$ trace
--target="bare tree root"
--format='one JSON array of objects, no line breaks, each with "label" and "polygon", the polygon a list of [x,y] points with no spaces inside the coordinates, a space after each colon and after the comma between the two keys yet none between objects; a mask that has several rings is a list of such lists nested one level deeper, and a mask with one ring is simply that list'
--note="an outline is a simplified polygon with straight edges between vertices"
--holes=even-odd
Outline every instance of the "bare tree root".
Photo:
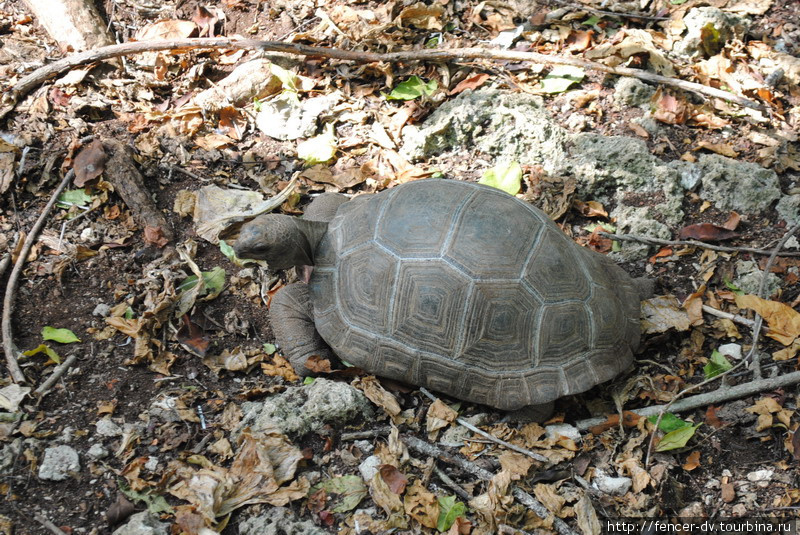
[{"label": "bare tree root", "polygon": [[646,71],[624,67],[613,67],[596,62],[576,58],[527,52],[474,48],[461,48],[446,50],[419,50],[384,53],[353,51],[334,48],[315,47],[294,43],[248,39],[209,38],[143,41],[113,45],[71,55],[36,70],[23,78],[8,91],[5,97],[8,106],[0,111],[0,119],[8,114],[20,98],[45,81],[72,68],[112,58],[145,52],[170,50],[176,53],[193,49],[214,48],[259,50],[265,52],[279,52],[295,55],[320,57],[360,63],[387,62],[430,61],[436,62],[475,59],[517,61],[525,61],[542,64],[569,65],[621,76],[633,77],[654,83],[667,85],[732,102],[741,106],[762,111],[766,109],[762,104],[732,93],[700,84],[659,75]]}]

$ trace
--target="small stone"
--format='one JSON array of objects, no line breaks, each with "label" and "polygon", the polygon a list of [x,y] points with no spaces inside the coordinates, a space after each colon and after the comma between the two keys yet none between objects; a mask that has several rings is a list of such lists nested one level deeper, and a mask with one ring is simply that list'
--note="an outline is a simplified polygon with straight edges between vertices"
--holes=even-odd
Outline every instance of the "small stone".
[{"label": "small stone", "polygon": [[721,498],[723,502],[728,503],[733,502],[736,498],[736,494],[735,489],[733,484],[729,482],[725,482],[727,483],[722,483],[721,492]]},{"label": "small stone", "polygon": [[721,345],[718,349],[718,352],[734,360],[741,360],[742,356],[742,346],[739,344],[733,343]]},{"label": "small stone", "polygon": [[109,418],[102,418],[96,422],[96,431],[98,435],[106,437],[111,437],[118,436],[122,435],[122,429],[115,423]]},{"label": "small stone", "polygon": [[627,477],[615,477],[607,475],[604,471],[597,469],[594,477],[592,480],[592,485],[597,489],[604,493],[616,496],[621,496],[627,493],[632,485],[632,480]]},{"label": "small stone", "polygon": [[80,469],[79,456],[76,450],[69,446],[63,445],[46,448],[38,473],[39,479],[54,481],[61,481],[67,479],[71,474],[76,472]]},{"label": "small stone", "polygon": [[144,465],[145,469],[149,470],[150,471],[154,471],[157,469],[158,465],[158,458],[153,456],[150,456]]},{"label": "small stone", "polygon": [[748,481],[756,483],[763,482],[767,482],[771,480],[775,471],[768,469],[762,469],[747,474]]},{"label": "small stone", "polygon": [[169,535],[169,524],[160,522],[156,516],[146,511],[135,514],[131,516],[127,523],[114,531],[112,535]]},{"label": "small stone", "polygon": [[736,517],[740,517],[746,515],[748,512],[747,506],[744,504],[739,503],[739,504],[734,505],[732,509],[731,510],[732,516]]},{"label": "small stone", "polygon": [[367,482],[371,481],[374,476],[378,471],[378,467],[382,464],[382,462],[379,457],[373,455],[368,457],[359,465],[358,469],[361,474],[363,479]]},{"label": "small stone", "polygon": [[87,452],[87,454],[91,459],[98,460],[108,457],[109,451],[105,447],[100,444],[95,443],[91,446]]},{"label": "small stone", "polygon": [[546,438],[551,439],[558,439],[560,435],[568,438],[577,443],[581,440],[580,430],[569,424],[564,423],[560,424],[549,425],[545,427]]},{"label": "small stone", "polygon": [[111,312],[111,308],[108,304],[100,303],[93,309],[92,314],[93,316],[104,317],[108,317]]}]

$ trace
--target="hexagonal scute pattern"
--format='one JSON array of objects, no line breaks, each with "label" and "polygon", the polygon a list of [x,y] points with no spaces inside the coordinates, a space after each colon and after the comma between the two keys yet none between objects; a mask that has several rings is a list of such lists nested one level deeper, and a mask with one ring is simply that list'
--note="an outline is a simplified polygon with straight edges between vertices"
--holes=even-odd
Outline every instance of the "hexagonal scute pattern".
[{"label": "hexagonal scute pattern", "polygon": [[478,280],[497,279],[518,279],[531,248],[544,227],[543,223],[528,206],[521,202],[509,202],[513,198],[501,192],[487,192],[482,190],[474,194],[462,209],[452,235],[452,240],[445,252],[445,256],[461,266],[469,274]]},{"label": "hexagonal scute pattern", "polygon": [[310,289],[318,332],[342,358],[375,374],[422,386],[463,399],[509,410],[550,401],[564,395],[580,392],[613,377],[628,366],[638,339],[639,301],[637,291],[627,275],[609,259],[574,245],[543,213],[511,196],[481,185],[445,180],[413,182],[343,204],[318,248]]},{"label": "hexagonal scute pattern", "polygon": [[453,224],[454,217],[458,212],[462,204],[472,193],[469,188],[453,191],[444,180],[430,185],[426,188],[398,188],[395,194],[388,197],[379,221],[376,235],[379,243],[396,254],[407,258],[422,257],[439,257],[444,244]]},{"label": "hexagonal scute pattern", "polygon": [[588,315],[582,302],[568,302],[556,304],[546,305],[542,315],[538,333],[539,337],[538,350],[539,360],[537,366],[545,366],[560,367],[565,365],[573,359],[586,353],[591,347],[591,329]]},{"label": "hexagonal scute pattern", "polygon": [[463,310],[466,298],[473,284],[471,280],[454,269],[442,260],[430,260],[425,262],[413,261],[406,261],[401,264],[394,298],[393,323],[392,333],[395,339],[419,350],[441,355],[453,355],[460,335],[463,330]]},{"label": "hexagonal scute pattern", "polygon": [[585,300],[590,296],[590,289],[588,277],[582,268],[576,245],[570,241],[558,230],[547,228],[538,241],[534,252],[525,269],[525,275],[529,284],[534,291],[543,297],[546,302],[556,302],[573,299]]},{"label": "hexagonal scute pattern", "polygon": [[[542,306],[536,297],[518,283],[498,282],[481,282],[476,285],[467,313],[468,321],[464,347],[457,359],[466,366],[489,370],[495,373],[514,371],[519,372],[529,369],[535,365],[535,338],[539,313]],[[495,358],[486,358],[492,354]]]},{"label": "hexagonal scute pattern", "polygon": [[390,304],[390,297],[394,291],[396,259],[389,254],[376,247],[367,246],[342,257],[339,264],[337,287],[337,303],[347,323],[364,328],[381,335],[389,335],[388,311]]}]

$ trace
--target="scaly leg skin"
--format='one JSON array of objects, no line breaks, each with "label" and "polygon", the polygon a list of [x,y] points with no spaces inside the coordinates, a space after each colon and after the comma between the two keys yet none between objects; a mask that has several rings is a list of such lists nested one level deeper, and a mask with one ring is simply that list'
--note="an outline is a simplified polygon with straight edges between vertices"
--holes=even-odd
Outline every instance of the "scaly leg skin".
[{"label": "scaly leg skin", "polygon": [[305,367],[306,360],[313,355],[336,363],[336,358],[331,350],[318,333],[314,325],[313,312],[307,284],[295,283],[287,286],[276,293],[272,300],[270,308],[270,319],[276,341],[298,375],[303,376],[313,375],[312,371]]}]

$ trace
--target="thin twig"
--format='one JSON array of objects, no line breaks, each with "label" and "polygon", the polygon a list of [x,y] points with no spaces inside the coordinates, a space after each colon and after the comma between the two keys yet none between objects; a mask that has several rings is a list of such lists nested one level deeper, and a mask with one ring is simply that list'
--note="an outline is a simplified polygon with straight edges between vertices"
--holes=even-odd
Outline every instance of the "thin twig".
[{"label": "thin twig", "polygon": [[9,372],[15,383],[24,383],[26,379],[18,364],[19,351],[13,343],[13,333],[11,325],[11,317],[13,310],[17,282],[29,253],[39,233],[57,200],[60,195],[72,179],[75,171],[70,170],[53,193],[48,203],[31,229],[25,241],[10,275],[6,288],[3,304],[2,318],[0,322],[2,326],[2,343]]},{"label": "thin twig", "polygon": [[[762,255],[771,255],[774,249],[760,249],[745,247],[736,247],[720,246],[694,240],[667,240],[646,236],[628,234],[624,235],[610,233],[599,231],[598,235],[620,241],[633,241],[647,244],[673,246],[692,246],[722,252],[744,252]],[[800,256],[800,252],[779,252],[778,256],[785,257],[795,257]]]},{"label": "thin twig", "polygon": [[34,514],[33,518],[52,533],[55,535],[67,535],[66,533],[50,521],[38,514]]},{"label": "thin twig", "polygon": [[[753,373],[760,379],[761,373],[758,367],[759,361],[756,357],[763,319],[756,311],[752,332],[752,346],[748,353],[741,361],[725,372],[686,388],[676,394],[674,398],[660,409],[654,428],[657,430],[664,415],[676,402],[687,394],[715,381],[722,379],[747,363],[753,362]],[[767,262],[761,278],[757,295],[763,298],[767,275],[770,271],[779,252],[785,244],[800,228],[800,222],[788,230],[774,248]],[[646,470],[648,466],[656,434],[654,431],[650,437],[644,464]]]},{"label": "thin twig", "polygon": [[755,322],[753,320],[743,317],[739,315],[735,315],[728,312],[722,311],[714,308],[707,305],[702,305],[702,310],[705,312],[718,317],[731,320],[732,321],[752,328]]},{"label": "thin twig", "polygon": [[[480,467],[457,454],[449,454],[437,446],[410,435],[405,435],[400,438],[408,447],[422,454],[434,457],[455,465],[469,473],[485,481],[490,481],[495,474],[485,469]],[[545,519],[554,516],[550,511],[535,498],[523,490],[517,487],[512,487],[511,494],[521,503],[527,507],[541,518]],[[553,526],[560,535],[577,535],[561,518],[553,517]]]},{"label": "thin twig", "polygon": [[[507,442],[480,429],[463,419],[457,416],[456,422],[471,431],[484,437],[492,442],[532,458],[538,461],[546,463],[550,462],[547,458],[534,452]],[[426,396],[433,401],[439,399],[423,387],[420,387],[420,391]]]},{"label": "thin twig", "polygon": [[39,386],[33,393],[37,396],[41,396],[47,393],[47,392],[60,377],[74,364],[78,357],[74,354],[68,357],[63,363],[56,367],[46,381]]},{"label": "thin twig", "polygon": [[4,97],[9,106],[0,113],[0,119],[11,111],[18,100],[45,81],[72,68],[116,57],[146,52],[169,50],[174,52],[204,48],[247,49],[296,55],[321,57],[361,63],[425,61],[437,62],[476,59],[515,61],[525,61],[542,64],[569,65],[621,76],[634,77],[657,84],[663,84],[736,103],[741,106],[762,111],[766,109],[762,104],[729,92],[697,83],[680,80],[637,69],[610,66],[574,57],[549,55],[539,53],[477,48],[462,48],[438,50],[429,49],[383,53],[355,51],[332,48],[315,47],[294,43],[248,39],[212,38],[194,38],[188,39],[141,41],[108,46],[71,55],[40,68],[18,81]]},{"label": "thin twig", "polygon": [[460,497],[464,500],[468,501],[472,499],[471,495],[453,480],[437,466],[434,463],[433,470],[437,476],[445,485],[456,493]]}]

